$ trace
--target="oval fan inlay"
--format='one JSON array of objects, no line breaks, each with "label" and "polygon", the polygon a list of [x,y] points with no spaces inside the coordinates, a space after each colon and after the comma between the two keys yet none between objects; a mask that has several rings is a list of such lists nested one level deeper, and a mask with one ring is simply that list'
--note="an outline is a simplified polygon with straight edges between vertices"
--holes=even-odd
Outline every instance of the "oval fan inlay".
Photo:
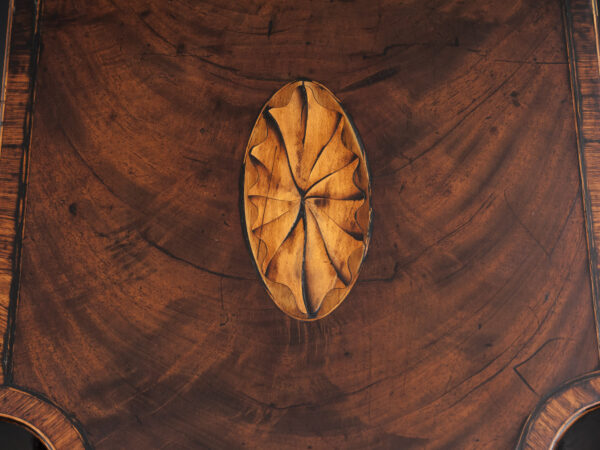
[{"label": "oval fan inlay", "polygon": [[246,233],[255,264],[273,301],[288,315],[301,320],[311,320],[324,317],[342,302],[356,281],[359,270],[368,248],[371,216],[370,203],[370,183],[365,154],[351,121],[334,95],[322,85],[307,81],[296,81],[285,86],[275,93],[263,108],[256,122],[246,149],[244,165],[243,196]]}]

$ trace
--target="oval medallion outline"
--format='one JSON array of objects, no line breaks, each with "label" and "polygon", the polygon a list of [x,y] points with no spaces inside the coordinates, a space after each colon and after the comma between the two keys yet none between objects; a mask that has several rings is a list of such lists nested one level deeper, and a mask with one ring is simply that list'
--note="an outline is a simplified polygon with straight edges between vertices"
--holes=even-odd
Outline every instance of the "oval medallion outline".
[{"label": "oval medallion outline", "polygon": [[371,234],[372,220],[370,175],[366,155],[356,127],[336,96],[323,85],[314,81],[298,80],[287,84],[274,93],[261,109],[246,146],[241,181],[241,215],[244,234],[255,266],[270,297],[283,312],[296,319],[306,321],[321,319],[331,313],[344,301],[356,282],[368,249]]}]

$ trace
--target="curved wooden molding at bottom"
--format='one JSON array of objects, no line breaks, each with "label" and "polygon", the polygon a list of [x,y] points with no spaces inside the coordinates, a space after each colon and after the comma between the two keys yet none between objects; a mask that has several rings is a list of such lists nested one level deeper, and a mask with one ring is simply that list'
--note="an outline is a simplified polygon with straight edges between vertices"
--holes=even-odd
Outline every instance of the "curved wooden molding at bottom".
[{"label": "curved wooden molding at bottom", "polygon": [[593,372],[567,383],[542,400],[527,420],[516,448],[520,450],[529,450],[554,449],[569,427],[575,423],[581,416],[594,409],[600,407],[600,372]]},{"label": "curved wooden molding at bottom", "polygon": [[29,393],[16,388],[5,386],[0,386],[0,417],[22,424],[31,431],[36,434],[49,450],[77,450],[90,448],[76,426],[60,409],[35,394]]}]

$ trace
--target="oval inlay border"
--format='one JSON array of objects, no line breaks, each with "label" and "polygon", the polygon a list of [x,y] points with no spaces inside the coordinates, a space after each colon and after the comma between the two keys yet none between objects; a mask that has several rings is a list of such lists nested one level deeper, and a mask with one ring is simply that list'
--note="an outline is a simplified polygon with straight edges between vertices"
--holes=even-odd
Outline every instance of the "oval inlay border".
[{"label": "oval inlay border", "polygon": [[359,135],[340,102],[327,88],[317,82],[301,80],[287,84],[275,93],[261,109],[245,151],[242,188],[244,228],[254,263],[269,294],[277,306],[288,315],[299,320],[314,320],[326,316],[341,304],[355,284],[368,248],[371,230],[371,188],[367,160]]}]

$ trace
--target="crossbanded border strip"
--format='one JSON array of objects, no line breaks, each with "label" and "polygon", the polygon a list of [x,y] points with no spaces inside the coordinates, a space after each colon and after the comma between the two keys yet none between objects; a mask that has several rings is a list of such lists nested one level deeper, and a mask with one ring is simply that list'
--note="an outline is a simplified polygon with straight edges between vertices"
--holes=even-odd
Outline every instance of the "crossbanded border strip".
[{"label": "crossbanded border strip", "polygon": [[25,214],[25,200],[34,99],[34,87],[39,45],[39,18],[40,2],[36,0],[14,0],[14,4],[6,80],[4,112],[2,119],[2,140],[0,150],[0,341],[2,352],[1,375],[5,384],[12,383],[12,346],[18,295],[21,247]]},{"label": "crossbanded border strip", "polygon": [[595,318],[598,348],[600,353],[600,313],[600,271],[598,249],[600,242],[600,48],[598,42],[598,31],[597,0],[563,0],[563,14],[571,82],[582,187],[582,193],[586,225],[593,304]]}]

